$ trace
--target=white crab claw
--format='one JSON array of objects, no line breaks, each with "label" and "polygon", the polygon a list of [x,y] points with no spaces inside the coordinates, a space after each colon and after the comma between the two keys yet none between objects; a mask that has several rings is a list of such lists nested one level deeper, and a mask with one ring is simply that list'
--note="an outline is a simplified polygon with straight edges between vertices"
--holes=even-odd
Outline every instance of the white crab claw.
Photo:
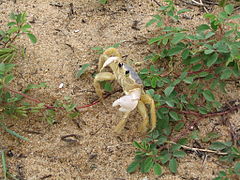
[{"label": "white crab claw", "polygon": [[101,73],[102,69],[103,69],[114,61],[118,59],[120,57],[111,57],[107,59],[103,65],[100,71]]},{"label": "white crab claw", "polygon": [[135,109],[137,105],[140,98],[141,90],[139,89],[137,89],[133,91],[129,93],[129,94],[122,97],[113,102],[112,106],[114,107],[119,105],[120,106],[119,111],[125,112],[129,112]]}]

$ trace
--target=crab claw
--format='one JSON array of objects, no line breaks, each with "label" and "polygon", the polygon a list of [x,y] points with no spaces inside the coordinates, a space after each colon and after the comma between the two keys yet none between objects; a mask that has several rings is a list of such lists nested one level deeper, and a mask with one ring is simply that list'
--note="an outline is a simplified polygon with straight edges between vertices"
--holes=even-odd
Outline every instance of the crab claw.
[{"label": "crab claw", "polygon": [[120,57],[111,57],[107,59],[100,70],[101,73],[102,70],[103,69],[114,61],[118,59]]},{"label": "crab claw", "polygon": [[134,90],[127,95],[124,96],[120,98],[113,102],[112,106],[114,107],[119,105],[120,106],[119,111],[125,112],[129,112],[135,109],[137,105],[140,98],[141,92],[141,90],[140,89],[136,89]]}]

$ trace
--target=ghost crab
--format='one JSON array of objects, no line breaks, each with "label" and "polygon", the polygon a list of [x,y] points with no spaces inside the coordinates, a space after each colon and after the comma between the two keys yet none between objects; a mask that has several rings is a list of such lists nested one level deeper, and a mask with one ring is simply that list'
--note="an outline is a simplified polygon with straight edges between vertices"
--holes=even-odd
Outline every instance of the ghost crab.
[{"label": "ghost crab", "polygon": [[[140,132],[145,132],[149,129],[153,130],[156,126],[156,118],[155,105],[154,101],[151,96],[145,93],[143,89],[143,84],[137,73],[133,69],[132,67],[122,62],[121,56],[117,49],[113,48],[108,48],[100,57],[98,67],[99,73],[95,76],[94,83],[95,91],[102,101],[103,99],[103,91],[100,86],[100,82],[103,81],[117,80],[123,89],[125,96],[122,97],[113,102],[113,106],[117,106],[120,105],[119,111],[125,112],[122,119],[115,128],[114,131],[119,134],[124,127],[126,123],[128,117],[131,111],[137,107],[139,112],[143,119],[143,121],[139,128]],[[150,105],[151,127],[150,126],[148,113],[145,104]],[[107,66],[109,66],[113,73],[109,72],[101,72]]]}]

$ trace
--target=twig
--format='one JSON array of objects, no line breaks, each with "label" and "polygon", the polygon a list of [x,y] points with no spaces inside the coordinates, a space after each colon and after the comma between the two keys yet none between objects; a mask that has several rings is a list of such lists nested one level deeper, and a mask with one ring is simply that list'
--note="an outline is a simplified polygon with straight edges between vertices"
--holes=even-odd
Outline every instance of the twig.
[{"label": "twig", "polygon": [[[207,149],[196,148],[183,145],[181,145],[181,148],[194,151],[198,151],[212,153],[220,155],[227,155],[228,153],[221,152]],[[178,144],[172,141],[167,141],[167,143],[172,144]]]},{"label": "twig", "polygon": [[162,6],[158,1],[154,0],[153,0],[157,5],[161,7]]}]

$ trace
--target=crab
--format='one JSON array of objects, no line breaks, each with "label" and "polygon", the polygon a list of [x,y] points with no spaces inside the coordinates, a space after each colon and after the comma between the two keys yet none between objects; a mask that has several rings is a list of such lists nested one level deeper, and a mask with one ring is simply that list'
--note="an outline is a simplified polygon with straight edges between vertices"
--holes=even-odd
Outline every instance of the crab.
[{"label": "crab", "polygon": [[[115,132],[119,134],[125,126],[126,123],[131,111],[132,111],[137,107],[139,112],[143,119],[143,121],[140,126],[139,129],[140,132],[146,132],[150,129],[151,132],[156,126],[156,114],[155,105],[154,101],[150,95],[146,94],[144,90],[142,81],[138,75],[131,66],[123,62],[120,54],[117,49],[113,48],[107,48],[99,58],[98,69],[99,73],[95,75],[94,81],[94,85],[96,93],[103,102],[103,90],[101,89],[100,82],[103,81],[108,81],[117,80],[121,86],[125,94],[126,95],[122,97],[113,102],[112,106],[120,106],[119,111],[124,112],[123,117],[118,124],[114,129]],[[146,104],[150,106],[150,111],[151,119],[149,123],[148,110],[147,112]],[[105,67],[109,66],[112,72],[102,72]]]}]

